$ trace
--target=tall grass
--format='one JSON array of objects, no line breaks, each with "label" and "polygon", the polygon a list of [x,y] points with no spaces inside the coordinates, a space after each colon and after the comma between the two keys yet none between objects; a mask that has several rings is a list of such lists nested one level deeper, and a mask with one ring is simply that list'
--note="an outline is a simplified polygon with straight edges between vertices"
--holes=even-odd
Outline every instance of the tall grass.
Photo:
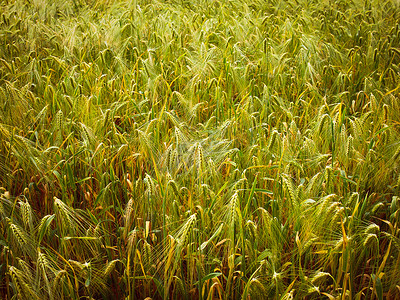
[{"label": "tall grass", "polygon": [[400,297],[399,249],[400,135],[399,73],[400,53],[399,1],[356,0],[348,1],[210,1],[206,0],[180,1],[77,1],[3,1],[0,10],[0,250],[0,293],[2,298],[57,299],[101,298],[136,299],[292,299],[315,298],[344,299],[392,299]]}]

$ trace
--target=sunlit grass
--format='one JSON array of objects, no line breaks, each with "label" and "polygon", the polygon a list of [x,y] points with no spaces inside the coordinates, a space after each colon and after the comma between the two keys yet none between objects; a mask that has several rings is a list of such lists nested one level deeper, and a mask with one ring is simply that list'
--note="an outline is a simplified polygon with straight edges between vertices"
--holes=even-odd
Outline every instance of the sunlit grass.
[{"label": "sunlit grass", "polygon": [[207,1],[73,1],[57,2],[37,1],[4,1],[0,9],[0,265],[0,294],[7,299],[78,299],[82,298],[153,299],[321,299],[393,299],[400,296],[399,256],[400,120],[399,88],[400,40],[400,7],[398,1]]}]

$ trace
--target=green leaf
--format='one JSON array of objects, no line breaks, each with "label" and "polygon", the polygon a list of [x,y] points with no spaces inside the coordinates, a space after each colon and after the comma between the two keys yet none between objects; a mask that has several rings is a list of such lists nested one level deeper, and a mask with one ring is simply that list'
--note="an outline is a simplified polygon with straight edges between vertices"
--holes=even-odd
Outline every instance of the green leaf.
[{"label": "green leaf", "polygon": [[95,237],[72,237],[66,236],[68,237],[64,237],[61,239],[66,240],[76,239],[83,240],[96,240],[99,238]]},{"label": "green leaf", "polygon": [[43,217],[41,225],[39,226],[38,237],[38,243],[40,244],[48,228],[55,217],[54,213],[53,215],[47,215],[44,217]]},{"label": "green leaf", "polygon": [[371,274],[371,278],[372,278],[374,282],[374,286],[375,292],[377,296],[378,300],[383,300],[383,289],[381,280],[379,276],[376,276],[376,274]]},{"label": "green leaf", "polygon": [[[214,273],[210,273],[203,277],[202,280],[203,283],[207,281],[208,280],[218,277],[222,275],[222,273],[218,272],[212,272]],[[198,281],[194,283],[194,285],[198,284]]]},{"label": "green leaf", "polygon": [[212,272],[214,273],[210,273],[202,278],[203,283],[204,282],[210,279],[218,277],[223,274],[219,272]]}]

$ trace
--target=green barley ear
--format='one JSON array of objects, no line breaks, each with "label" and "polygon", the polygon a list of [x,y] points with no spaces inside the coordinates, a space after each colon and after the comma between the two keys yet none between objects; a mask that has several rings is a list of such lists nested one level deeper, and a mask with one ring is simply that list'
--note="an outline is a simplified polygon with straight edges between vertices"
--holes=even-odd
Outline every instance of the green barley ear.
[{"label": "green barley ear", "polygon": [[372,233],[367,233],[362,244],[365,249],[369,249],[377,251],[379,250],[379,240],[376,234]]},{"label": "green barley ear", "polygon": [[183,141],[183,135],[180,130],[177,126],[175,126],[174,131],[175,139],[175,143],[176,145],[180,145]]},{"label": "green barley ear", "polygon": [[357,139],[361,139],[363,135],[363,127],[360,123],[359,119],[353,119],[355,120],[350,120],[351,128],[352,128],[353,136]]},{"label": "green barley ear", "polygon": [[188,238],[191,231],[197,219],[196,214],[192,214],[187,220],[178,232],[176,240],[177,240],[179,246],[182,247],[188,242]]},{"label": "green barley ear", "polygon": [[250,292],[249,293],[251,297],[248,298],[261,299],[266,295],[268,294],[267,291],[265,284],[262,283],[260,279],[262,278],[253,277],[249,282],[248,287],[248,288]]},{"label": "green barley ear", "polygon": [[334,202],[328,207],[325,213],[325,217],[326,215],[327,219],[330,219],[329,224],[331,224],[333,228],[334,227],[337,226],[342,218],[345,210],[343,207],[341,207],[339,202]]},{"label": "green barley ear", "polygon": [[23,277],[23,273],[15,267],[11,266],[12,267],[9,267],[8,271],[15,286],[16,291],[20,298],[23,299],[24,295],[29,294],[25,292],[27,291],[25,290],[29,289],[28,285],[26,284],[24,279]]},{"label": "green barley ear", "polygon": [[212,158],[210,156],[207,161],[207,169],[210,175],[214,177],[216,177],[218,175],[216,166]]},{"label": "green barley ear", "polygon": [[31,278],[33,278],[33,274],[34,270],[30,264],[26,261],[18,257],[16,259],[19,270],[23,271],[24,277],[27,281],[30,281]]},{"label": "green barley ear", "polygon": [[312,177],[308,183],[307,187],[305,191],[305,194],[310,198],[318,195],[318,192],[321,188],[323,177],[321,173],[319,172]]},{"label": "green barley ear", "polygon": [[383,107],[383,122],[386,123],[388,122],[389,118],[389,106],[386,104],[384,104]]},{"label": "green barley ear", "polygon": [[41,276],[44,281],[47,288],[47,292],[51,298],[49,299],[53,299],[53,290],[51,286],[50,287],[50,282],[49,275],[53,275],[53,273],[54,269],[52,267],[50,262],[47,257],[45,253],[41,252],[40,248],[38,248],[37,269],[39,269]]},{"label": "green barley ear", "polygon": [[178,152],[176,148],[171,151],[170,156],[168,162],[169,170],[175,170],[176,168],[178,156]]},{"label": "green barley ear", "polygon": [[110,261],[106,266],[103,272],[103,276],[104,278],[108,278],[111,273],[115,268],[117,262],[121,262],[120,261],[119,259],[115,259],[115,260]]},{"label": "green barley ear", "polygon": [[352,135],[349,135],[347,141],[346,145],[345,154],[346,157],[350,157],[351,154],[353,150],[353,141],[354,139]]},{"label": "green barley ear", "polygon": [[92,145],[95,140],[95,137],[92,131],[89,127],[82,123],[80,123],[81,129],[81,135],[82,139],[86,146],[88,146]]},{"label": "green barley ear", "polygon": [[171,112],[167,111],[165,113],[168,117],[168,118],[175,127],[177,127],[181,126],[181,122],[176,115],[175,112]]},{"label": "green barley ear", "polygon": [[70,266],[79,273],[85,269],[86,268],[85,263],[82,263],[78,261],[71,259],[68,260]]},{"label": "green barley ear", "polygon": [[272,152],[274,145],[275,145],[278,138],[279,132],[274,129],[271,134],[271,136],[269,140],[267,148],[269,152]]},{"label": "green barley ear", "polygon": [[176,181],[171,178],[168,182],[168,186],[170,186],[171,187],[173,192],[178,199],[180,199],[181,195],[180,196],[179,188],[176,182]]},{"label": "green barley ear", "polygon": [[216,116],[211,116],[207,121],[204,126],[204,130],[205,128],[206,130],[210,128],[211,127],[213,127],[216,123]]},{"label": "green barley ear", "polygon": [[238,212],[240,209],[239,196],[237,190],[230,199],[227,206],[227,224],[229,224],[229,235],[228,235],[231,240],[232,244],[232,249],[235,242],[235,229],[238,218]]},{"label": "green barley ear", "polygon": [[55,118],[55,129],[58,130],[62,131],[64,126],[63,127],[64,123],[64,115],[62,111],[63,110],[60,110],[56,113]]},{"label": "green barley ear", "polygon": [[178,276],[174,276],[174,284],[176,287],[177,293],[178,291],[177,295],[185,295],[185,292],[187,296],[187,294],[185,290],[185,284],[183,280],[179,277]]},{"label": "green barley ear", "polygon": [[347,202],[347,205],[351,207],[356,207],[357,204],[359,200],[359,193],[355,192],[353,193],[352,193]]},{"label": "green barley ear", "polygon": [[10,230],[10,235],[12,239],[12,241],[16,243],[17,249],[21,251],[23,253],[31,257],[34,257],[35,252],[33,248],[33,244],[32,240],[25,230],[18,225],[14,223],[7,217],[6,216],[5,220]]},{"label": "green barley ear", "polygon": [[154,196],[156,193],[156,191],[154,182],[152,178],[149,174],[146,174],[145,179],[143,181],[146,185],[146,194],[149,196],[147,197]]},{"label": "green barley ear", "polygon": [[288,134],[289,133],[291,137],[291,141],[294,142],[296,142],[297,139],[300,135],[300,133],[297,126],[296,122],[293,119],[290,124],[289,130]]},{"label": "green barley ear", "polygon": [[345,146],[346,146],[347,142],[347,132],[345,124],[342,124],[341,129],[340,127],[339,141],[338,141],[342,147]]},{"label": "green barley ear", "polygon": [[68,276],[68,272],[65,270],[60,270],[55,273],[55,277],[54,277],[52,285],[54,290],[57,291],[61,290],[60,289],[60,285],[61,285],[64,278]]},{"label": "green barley ear", "polygon": [[76,223],[72,216],[74,214],[71,210],[66,204],[56,197],[54,197],[54,208],[55,214],[57,221],[58,226],[59,226],[62,233],[63,237],[67,235],[70,231],[73,235],[76,231]]},{"label": "green barley ear", "polygon": [[310,282],[314,285],[318,285],[323,282],[327,282],[325,281],[329,279],[327,278],[331,278],[333,281],[333,278],[331,274],[327,272],[319,271],[318,271],[310,278]]},{"label": "green barley ear", "polygon": [[16,291],[20,299],[29,299],[29,296],[33,298],[34,299],[39,299],[35,292],[31,289],[30,284],[27,283],[23,272],[13,266],[10,266],[8,270],[12,280],[16,289]]},{"label": "green barley ear", "polygon": [[22,218],[25,228],[25,229],[31,231],[29,232],[33,232],[33,214],[32,209],[29,203],[30,202],[24,201],[26,202],[20,201],[19,200],[20,209],[21,207]]},{"label": "green barley ear", "polygon": [[40,123],[44,123],[45,117],[46,117],[49,105],[45,105],[47,106],[44,106],[42,110],[36,115],[34,123],[35,123],[37,127]]},{"label": "green barley ear", "polygon": [[243,172],[241,176],[243,177],[237,181],[236,182],[233,187],[233,190],[237,191],[240,195],[243,198],[245,194],[246,190],[248,187],[248,181],[245,175],[245,172]]},{"label": "green barley ear", "polygon": [[124,239],[126,238],[131,229],[133,223],[134,217],[133,212],[134,214],[134,201],[131,197],[126,206],[124,214],[124,233],[123,235]]},{"label": "green barley ear", "polygon": [[327,190],[333,190],[333,170],[331,166],[326,166],[325,171],[325,181]]},{"label": "green barley ear", "polygon": [[234,223],[236,219],[236,215],[237,213],[236,211],[239,206],[239,196],[237,191],[236,190],[230,199],[228,205],[228,214],[230,223]]},{"label": "green barley ear", "polygon": [[62,111],[60,110],[55,114],[54,126],[56,134],[56,138],[55,140],[57,144],[61,144],[62,140],[64,119],[64,115]]},{"label": "green barley ear", "polygon": [[380,228],[377,224],[373,223],[369,225],[364,229],[364,233],[367,234],[379,234],[380,230]]},{"label": "green barley ear", "polygon": [[42,269],[44,271],[48,270],[52,270],[53,269],[50,262],[47,257],[47,255],[40,250],[40,248],[37,249],[38,253],[38,257],[37,262],[38,267]]},{"label": "green barley ear", "polygon": [[294,207],[298,206],[297,205],[297,190],[296,190],[292,181],[287,175],[283,176],[282,175],[283,184],[285,189],[287,190],[291,205]]},{"label": "green barley ear", "polygon": [[318,207],[316,211],[316,215],[325,215],[325,211],[326,212],[328,207],[332,204],[333,200],[337,197],[336,194],[330,194],[326,196],[319,200]]},{"label": "green barley ear", "polygon": [[152,258],[153,260],[152,253],[153,253],[151,245],[145,240],[144,239],[143,252],[143,258],[147,265],[151,265],[152,263]]},{"label": "green barley ear", "polygon": [[319,135],[324,136],[323,132],[326,128],[327,127],[330,121],[330,116],[327,114],[323,114],[319,120],[317,127],[316,133]]},{"label": "green barley ear", "polygon": [[303,144],[302,149],[303,150],[306,157],[312,157],[315,152],[315,144],[311,139],[307,138],[305,138],[305,140]]},{"label": "green barley ear", "polygon": [[171,172],[171,170],[170,163],[169,163],[171,158],[171,154],[173,150],[173,145],[171,144],[166,150],[164,155],[164,159],[163,162],[164,166],[166,166],[167,171],[170,172]]},{"label": "green barley ear", "polygon": [[152,133],[153,124],[156,124],[158,121],[158,119],[154,119],[150,121],[147,125],[147,127],[144,133],[146,136],[150,135],[151,131]]},{"label": "green barley ear", "polygon": [[155,150],[154,149],[153,143],[151,141],[149,137],[149,134],[138,129],[136,130],[137,132],[139,137],[140,143],[144,149],[143,150],[144,152],[149,153],[154,153]]}]

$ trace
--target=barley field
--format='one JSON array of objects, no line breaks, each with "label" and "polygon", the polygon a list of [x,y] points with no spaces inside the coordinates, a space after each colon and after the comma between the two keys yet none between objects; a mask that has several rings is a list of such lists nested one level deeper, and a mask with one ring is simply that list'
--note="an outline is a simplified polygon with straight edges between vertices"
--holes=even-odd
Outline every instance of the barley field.
[{"label": "barley field", "polygon": [[0,298],[5,299],[305,299],[400,299],[400,2],[395,0],[173,0],[1,0],[0,13]]}]

